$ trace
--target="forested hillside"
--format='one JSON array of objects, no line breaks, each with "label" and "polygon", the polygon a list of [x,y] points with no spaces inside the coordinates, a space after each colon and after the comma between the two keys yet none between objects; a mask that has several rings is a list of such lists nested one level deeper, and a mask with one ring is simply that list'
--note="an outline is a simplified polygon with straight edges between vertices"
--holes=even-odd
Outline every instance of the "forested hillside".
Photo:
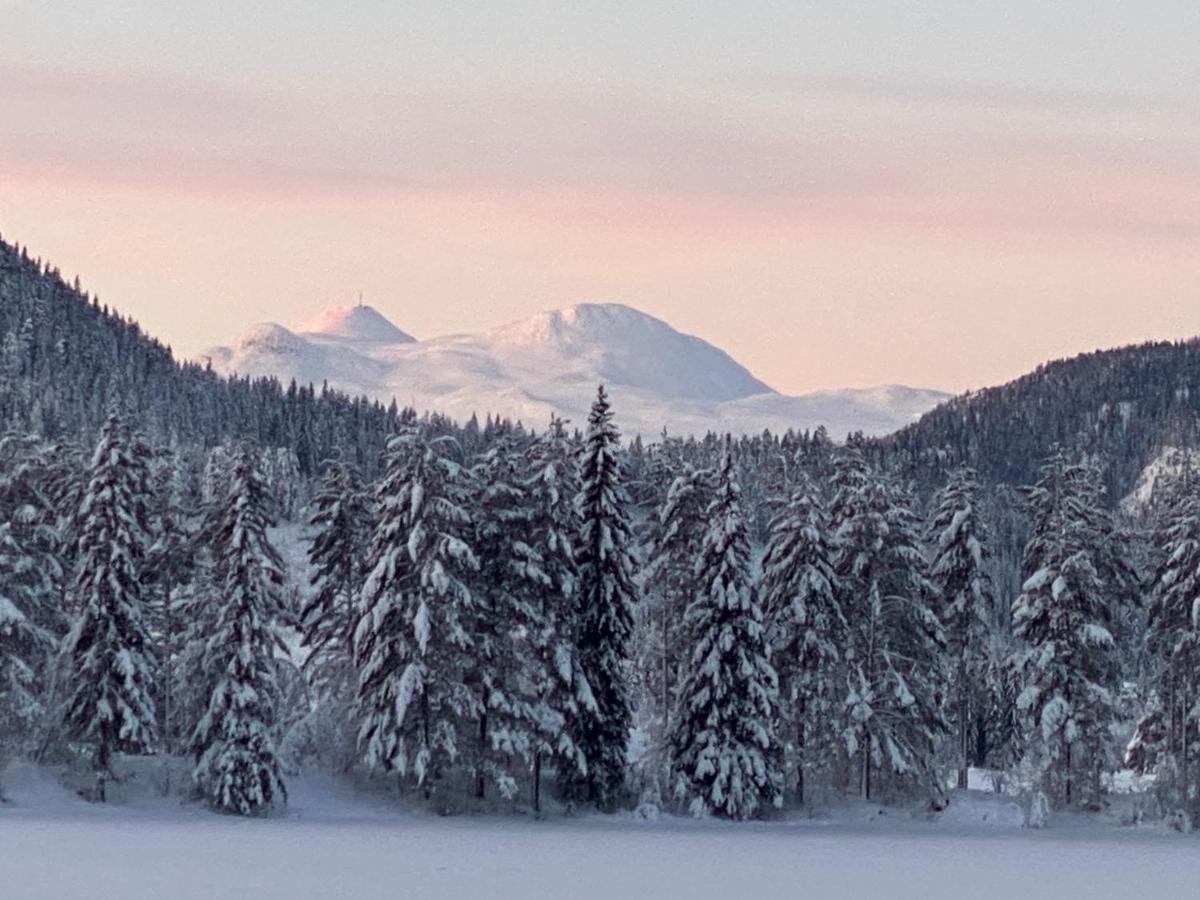
[{"label": "forested hillside", "polygon": [[880,443],[885,452],[924,477],[937,476],[958,464],[971,464],[988,480],[1016,485],[1029,483],[1055,445],[1095,458],[1102,469],[1112,499],[1126,495],[1142,470],[1164,446],[1194,446],[1200,436],[1200,338],[1178,343],[1159,342],[1090,353],[1040,366],[1037,370],[1010,383],[960,396],[938,406],[915,423]]},{"label": "forested hillside", "polygon": [[174,360],[169,349],[74,285],[66,284],[57,271],[14,246],[0,242],[0,429],[32,431],[52,440],[89,439],[96,434],[113,402],[136,418],[140,429],[156,443],[205,450],[228,440],[248,439],[265,446],[293,449],[303,475],[313,475],[322,460],[342,453],[373,472],[387,436],[394,430],[399,412],[365,400],[350,398],[307,385],[282,386],[273,380],[224,379],[200,366]]}]

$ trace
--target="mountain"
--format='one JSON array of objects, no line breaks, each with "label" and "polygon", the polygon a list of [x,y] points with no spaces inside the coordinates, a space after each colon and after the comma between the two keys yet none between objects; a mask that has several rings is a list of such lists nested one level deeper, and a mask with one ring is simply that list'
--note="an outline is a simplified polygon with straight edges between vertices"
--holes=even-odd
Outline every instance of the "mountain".
[{"label": "mountain", "polygon": [[1055,445],[1100,461],[1105,472],[1110,501],[1116,502],[1130,493],[1149,465],[1168,447],[1196,447],[1200,442],[1200,338],[1179,342],[1158,342],[1094,352],[1049,363],[1012,382],[954,398],[925,414],[919,421],[878,442],[879,452],[921,477],[937,478],[954,465],[970,463],[988,480],[1015,485],[1031,484],[1039,467]]},{"label": "mountain", "polygon": [[606,384],[623,429],[651,439],[665,427],[677,434],[731,431],[737,433],[812,429],[823,424],[834,437],[850,433],[885,434],[911,422],[949,395],[939,392],[896,386],[789,396],[778,393],[717,347],[630,307],[613,303],[587,303],[547,312],[477,335],[456,335],[416,341],[368,305],[330,310],[293,332],[276,323],[257,324],[230,346],[214,348],[203,354],[219,372],[329,385],[347,392],[442,413],[461,420],[490,413],[538,427],[553,413],[582,424],[598,383]]},{"label": "mountain", "polygon": [[416,339],[402,331],[371,307],[360,304],[356,306],[336,307],[319,315],[301,327],[300,332],[318,337],[369,343],[412,343]]}]

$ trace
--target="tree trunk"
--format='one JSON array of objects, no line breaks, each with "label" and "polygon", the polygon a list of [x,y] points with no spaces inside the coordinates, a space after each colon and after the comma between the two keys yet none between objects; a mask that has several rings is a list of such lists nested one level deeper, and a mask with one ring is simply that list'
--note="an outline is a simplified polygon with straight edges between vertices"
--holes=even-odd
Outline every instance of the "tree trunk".
[{"label": "tree trunk", "polygon": [[804,770],[805,760],[805,749],[804,702],[801,702],[797,725],[797,751],[796,784],[798,803],[803,806],[805,800],[805,774]]},{"label": "tree trunk", "polygon": [[484,712],[480,717],[479,726],[479,738],[478,763],[476,775],[475,795],[477,799],[483,799],[485,795],[485,776],[483,763],[487,753],[487,716]]},{"label": "tree trunk", "polygon": [[961,790],[965,790],[968,786],[969,752],[970,748],[969,735],[969,694],[966,679],[966,669],[965,652],[960,656],[959,667],[959,703],[958,716],[960,761],[957,786]]},{"label": "tree trunk", "polygon": [[94,762],[96,780],[95,785],[95,800],[102,803],[106,802],[106,790],[107,778],[111,764],[111,753],[108,743],[102,739],[97,746]]},{"label": "tree trunk", "polygon": [[534,812],[540,814],[541,810],[540,797],[541,769],[541,753],[535,751],[533,767],[532,804]]}]

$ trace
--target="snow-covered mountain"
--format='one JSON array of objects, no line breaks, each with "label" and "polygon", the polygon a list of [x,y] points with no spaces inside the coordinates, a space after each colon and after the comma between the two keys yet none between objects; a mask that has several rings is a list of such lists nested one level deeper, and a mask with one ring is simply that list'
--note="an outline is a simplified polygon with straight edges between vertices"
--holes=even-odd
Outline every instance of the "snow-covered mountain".
[{"label": "snow-covered mountain", "polygon": [[217,371],[319,384],[427,410],[436,410],[461,420],[490,412],[540,427],[554,413],[581,424],[599,383],[607,385],[620,423],[627,434],[657,435],[664,427],[677,434],[729,431],[736,433],[812,428],[823,424],[836,439],[856,430],[882,435],[908,424],[949,395],[940,392],[897,386],[786,396],[760,381],[725,352],[696,337],[680,333],[662,321],[622,304],[581,304],[544,313],[477,335],[456,335],[417,341],[369,306],[340,307],[324,313],[294,331],[272,322],[254,326],[232,345],[214,348],[205,354]]}]

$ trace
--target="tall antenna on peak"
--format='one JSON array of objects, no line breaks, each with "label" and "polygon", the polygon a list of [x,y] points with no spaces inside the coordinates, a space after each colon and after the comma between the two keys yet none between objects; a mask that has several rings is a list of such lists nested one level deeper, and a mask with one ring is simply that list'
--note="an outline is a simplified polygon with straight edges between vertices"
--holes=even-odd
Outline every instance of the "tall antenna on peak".
[{"label": "tall antenna on peak", "polygon": [[362,290],[358,290],[358,307],[361,308],[364,306],[363,298],[363,294]]}]

